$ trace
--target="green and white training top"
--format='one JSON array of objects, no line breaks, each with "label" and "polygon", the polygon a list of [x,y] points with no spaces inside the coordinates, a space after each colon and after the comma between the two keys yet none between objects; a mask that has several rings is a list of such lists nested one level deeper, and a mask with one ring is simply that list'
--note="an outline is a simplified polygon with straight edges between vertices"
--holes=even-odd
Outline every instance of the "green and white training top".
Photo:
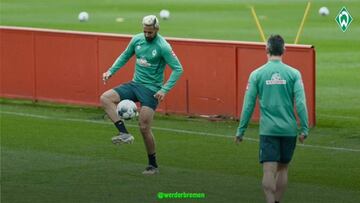
[{"label": "green and white training top", "polygon": [[[173,53],[171,46],[167,42],[162,36],[158,34],[151,42],[146,41],[145,37],[143,33],[139,33],[132,38],[127,48],[117,59],[109,70],[112,75],[122,67],[123,67],[130,58],[135,54],[136,56],[136,61],[135,70],[133,78],[134,82],[142,84],[151,90],[155,92],[160,90],[166,93],[173,87],[183,72],[183,68],[174,52]],[[172,70],[172,72],[166,83],[164,85],[164,71],[167,63]]]},{"label": "green and white training top", "polygon": [[253,112],[256,103],[256,99],[258,96],[260,107],[260,135],[273,136],[297,136],[297,124],[294,109],[294,102],[296,106],[296,110],[300,120],[301,127],[300,131],[306,135],[308,134],[308,115],[305,94],[300,72],[297,70],[285,64],[280,60],[269,60],[266,64],[255,70],[250,74],[246,93],[245,94],[244,102],[239,126],[237,132],[237,136],[243,136]]}]

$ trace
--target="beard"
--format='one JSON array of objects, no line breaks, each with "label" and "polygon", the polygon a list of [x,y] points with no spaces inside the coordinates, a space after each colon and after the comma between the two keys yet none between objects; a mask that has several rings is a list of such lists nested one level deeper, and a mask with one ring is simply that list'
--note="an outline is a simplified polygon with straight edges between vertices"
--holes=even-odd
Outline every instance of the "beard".
[{"label": "beard", "polygon": [[151,42],[156,38],[157,34],[153,37],[145,37],[145,38],[147,42]]},{"label": "beard", "polygon": [[146,41],[148,42],[152,42],[154,39],[155,38],[149,37],[145,37]]}]

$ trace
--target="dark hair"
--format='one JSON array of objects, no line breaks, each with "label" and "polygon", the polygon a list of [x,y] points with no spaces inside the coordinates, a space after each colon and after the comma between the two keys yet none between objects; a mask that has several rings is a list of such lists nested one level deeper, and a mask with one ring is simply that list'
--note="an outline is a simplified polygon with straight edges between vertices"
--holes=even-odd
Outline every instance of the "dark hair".
[{"label": "dark hair", "polygon": [[268,38],[267,45],[267,51],[270,55],[275,56],[281,56],[284,52],[284,39],[279,35],[272,35]]}]

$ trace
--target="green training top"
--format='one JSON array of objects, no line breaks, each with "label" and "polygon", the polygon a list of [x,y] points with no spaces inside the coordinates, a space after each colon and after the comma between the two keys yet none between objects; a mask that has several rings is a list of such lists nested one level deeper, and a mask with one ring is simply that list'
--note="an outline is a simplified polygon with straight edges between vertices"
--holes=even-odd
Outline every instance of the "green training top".
[{"label": "green training top", "polygon": [[300,72],[297,70],[285,64],[280,60],[269,60],[266,64],[255,70],[250,74],[247,89],[245,95],[241,118],[237,132],[237,136],[243,136],[253,112],[257,97],[259,98],[260,110],[260,135],[275,136],[297,136],[297,124],[294,109],[294,101],[296,106],[296,110],[300,120],[301,127],[300,131],[306,135],[308,134],[308,114],[306,104],[305,94]]},{"label": "green training top", "polygon": [[[161,35],[157,34],[154,40],[150,42],[146,41],[144,34],[141,33],[134,36],[131,40],[127,48],[117,59],[109,70],[112,75],[122,67],[123,67],[130,58],[135,54],[136,58],[135,73],[134,71],[133,81],[144,85],[151,90],[155,92],[160,90],[166,94],[175,84],[183,72],[183,68],[174,52],[173,53],[171,46],[167,42]],[[167,82],[163,85],[164,79],[164,71],[167,63],[172,70],[172,72]]]}]

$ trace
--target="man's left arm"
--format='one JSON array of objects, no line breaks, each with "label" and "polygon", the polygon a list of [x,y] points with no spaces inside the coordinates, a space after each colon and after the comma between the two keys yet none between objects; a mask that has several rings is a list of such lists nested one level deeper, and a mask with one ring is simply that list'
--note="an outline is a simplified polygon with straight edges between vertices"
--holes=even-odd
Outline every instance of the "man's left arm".
[{"label": "man's left arm", "polygon": [[300,72],[297,72],[296,78],[294,86],[295,102],[297,113],[299,117],[301,126],[301,135],[304,135],[302,136],[307,137],[308,133],[308,113],[306,104],[306,100],[304,88]]},{"label": "man's left arm", "polygon": [[172,71],[169,78],[166,82],[162,87],[160,91],[166,94],[167,93],[172,89],[182,74],[183,72],[183,68],[180,62],[175,54],[172,49],[170,45],[166,45],[168,46],[163,47],[162,51],[163,57],[165,61],[169,66],[172,70]]}]

